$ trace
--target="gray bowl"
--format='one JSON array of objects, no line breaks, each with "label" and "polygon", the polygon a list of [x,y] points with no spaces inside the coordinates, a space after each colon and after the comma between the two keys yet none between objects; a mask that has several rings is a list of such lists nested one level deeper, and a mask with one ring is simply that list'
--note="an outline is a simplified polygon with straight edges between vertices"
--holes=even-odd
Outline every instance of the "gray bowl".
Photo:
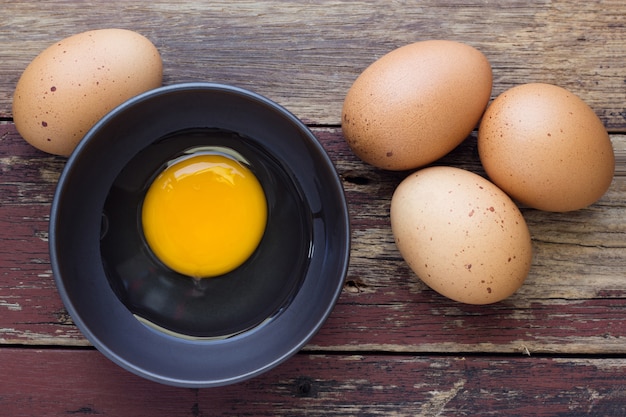
[{"label": "gray bowl", "polygon": [[[258,94],[235,87],[208,83],[186,83],[159,88],[135,97],[109,113],[88,132],[69,159],[57,185],[51,212],[49,241],[52,267],[60,295],[75,324],[96,348],[114,362],[133,373],[164,384],[188,387],[209,387],[235,383],[263,373],[294,355],[315,335],[332,310],[340,294],[349,263],[350,240],[349,217],[341,182],[329,157],[309,129],[284,108]],[[152,255],[144,240],[139,214],[147,187],[168,162],[188,153],[214,151],[232,152],[244,157],[263,186],[268,204],[268,224],[258,249],[242,266],[223,276],[198,280],[171,271]]]}]

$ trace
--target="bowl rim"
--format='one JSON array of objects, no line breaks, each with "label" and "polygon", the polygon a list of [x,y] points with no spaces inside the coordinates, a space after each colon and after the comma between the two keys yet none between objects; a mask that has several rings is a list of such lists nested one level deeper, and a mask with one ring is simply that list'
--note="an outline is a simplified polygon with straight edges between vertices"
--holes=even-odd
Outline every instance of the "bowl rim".
[{"label": "bowl rim", "polygon": [[[255,92],[231,85],[208,82],[189,82],[163,86],[133,97],[114,109],[97,122],[87,133],[70,156],[59,178],[51,206],[49,230],[49,247],[51,264],[55,282],[62,300],[76,326],[93,346],[115,363],[129,371],[145,378],[168,385],[197,388],[227,385],[248,379],[270,370],[295,354],[315,336],[333,310],[341,293],[350,262],[351,242],[351,230],[348,206],[340,177],[335,166],[320,142],[304,123],[281,105]],[[225,350],[232,350],[229,359],[235,360],[233,353],[245,343],[257,343],[268,335],[288,341],[285,346],[261,359],[248,349],[247,352],[255,358],[256,367],[238,367],[229,374],[216,377],[209,375],[186,377],[167,375],[154,371],[144,363],[140,365],[126,358],[100,335],[93,332],[88,321],[68,289],[64,272],[72,262],[64,259],[59,245],[60,225],[64,220],[62,212],[67,206],[66,200],[76,188],[76,176],[80,175],[81,159],[89,153],[92,142],[98,140],[98,134],[129,109],[170,94],[183,94],[191,91],[212,94],[229,94],[272,111],[299,132],[306,142],[305,146],[316,154],[310,157],[317,164],[316,168],[323,169],[327,186],[332,193],[335,211],[330,213],[341,226],[341,230],[326,230],[324,245],[311,256],[329,257],[327,242],[332,236],[341,253],[334,255],[333,276],[327,276],[323,271],[325,261],[308,268],[301,288],[289,305],[275,317],[253,329],[228,339],[215,341],[204,341],[180,339],[149,328],[134,317],[129,319],[130,311],[110,300],[110,294],[99,294],[99,298],[105,298],[108,307],[113,306],[112,320],[119,320],[118,332],[127,331],[135,341],[139,336],[180,348],[186,354],[201,356],[200,352],[208,350],[217,357],[223,357]],[[324,284],[325,305],[312,307],[305,296],[306,291],[317,290],[320,282]],[[315,319],[305,319],[308,326],[304,329],[295,325],[304,312],[309,312],[313,307],[316,314]],[[289,331],[297,334],[297,340],[291,340]]]}]

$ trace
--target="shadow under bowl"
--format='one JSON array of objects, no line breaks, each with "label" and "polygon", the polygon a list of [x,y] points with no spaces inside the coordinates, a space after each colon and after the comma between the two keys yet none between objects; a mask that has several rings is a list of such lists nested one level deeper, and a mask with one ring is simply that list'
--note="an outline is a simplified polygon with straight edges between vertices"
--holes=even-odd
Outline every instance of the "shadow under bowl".
[{"label": "shadow under bowl", "polygon": [[[309,129],[286,109],[255,93],[235,87],[209,83],[186,83],[159,88],[135,97],[109,113],[90,130],[69,159],[59,181],[52,206],[50,224],[50,250],[53,272],[62,300],[78,328],[95,347],[118,365],[145,378],[170,385],[193,387],[208,387],[235,383],[265,372],[293,355],[312,338],[329,315],[340,294],[349,262],[350,236],[348,212],[341,182],[329,157]],[[240,267],[220,277],[196,279],[171,271],[152,254],[143,237],[140,215],[143,199],[153,179],[174,159],[197,153],[227,153],[243,159],[259,180],[267,197],[268,211],[267,229],[255,253]]]}]

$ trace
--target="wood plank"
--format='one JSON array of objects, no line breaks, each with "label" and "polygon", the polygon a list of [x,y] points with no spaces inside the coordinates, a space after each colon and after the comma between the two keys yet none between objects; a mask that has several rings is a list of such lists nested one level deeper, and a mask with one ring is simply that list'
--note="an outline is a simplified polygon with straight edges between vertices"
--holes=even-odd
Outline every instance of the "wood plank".
[{"label": "wood plank", "polygon": [[[349,201],[353,232],[351,265],[342,296],[327,323],[305,349],[310,352],[345,351],[442,352],[564,353],[626,353],[626,318],[624,303],[626,296],[626,258],[623,251],[626,246],[626,169],[626,135],[612,135],[617,155],[618,171],[611,189],[601,201],[590,208],[567,214],[546,213],[527,209],[523,210],[532,233],[535,253],[534,264],[527,282],[517,294],[501,303],[489,306],[467,306],[447,300],[428,289],[410,271],[397,252],[389,227],[388,206],[393,189],[406,174],[377,170],[361,162],[351,153],[337,128],[315,128],[315,133],[335,162]],[[88,345],[69,318],[56,291],[49,263],[47,236],[50,202],[65,159],[44,154],[25,143],[9,123],[0,126],[0,266],[0,344],[49,345]],[[475,138],[471,137],[441,162],[483,173],[476,157]]]},{"label": "wood plank", "polygon": [[[242,415],[259,416],[360,416],[591,415],[614,416],[626,414],[626,280],[626,196],[626,4],[621,0],[594,2],[531,0],[511,0],[504,7],[496,2],[436,0],[404,1],[211,1],[181,0],[83,2],[55,0],[44,2],[0,2],[0,292],[0,414],[19,417],[36,415],[171,416]],[[329,320],[303,351],[268,373],[240,384],[214,389],[186,389],[161,385],[128,373],[90,347],[65,310],[54,285],[48,254],[48,221],[53,192],[66,159],[41,153],[23,142],[12,123],[11,96],[17,80],[29,61],[52,42],[75,33],[101,27],[122,27],[142,32],[160,49],[165,63],[164,84],[212,80],[251,89],[280,103],[310,125],[334,161],[348,196],[353,234],[351,265],[341,297]],[[597,204],[574,213],[556,214],[522,208],[533,236],[534,263],[527,283],[511,298],[491,306],[469,306],[449,301],[425,287],[407,267],[394,245],[388,218],[390,195],[407,173],[377,170],[359,161],[346,146],[339,127],[342,101],[352,82],[367,65],[393,48],[415,41],[434,38],[454,39],[474,45],[486,54],[494,67],[494,96],[519,83],[538,81],[554,83],[570,89],[591,105],[609,130],[617,156],[617,172],[610,190]],[[484,175],[476,154],[475,134],[438,164],[458,166]]]},{"label": "wood plank", "polygon": [[367,355],[317,355],[299,354],[264,375],[236,385],[207,389],[190,389],[164,386],[138,377],[118,367],[94,350],[41,350],[0,348],[0,366],[4,376],[0,381],[0,406],[4,415],[17,416],[95,415],[104,416],[169,416],[312,416],[476,416],[480,415],[533,416],[581,415],[610,416],[623,415],[626,398],[626,359],[614,359],[495,357],[450,357]]},{"label": "wood plank", "polygon": [[39,2],[2,2],[0,81],[0,117],[11,118],[11,96],[18,78],[31,59],[56,40],[90,29],[106,27],[120,27],[135,30],[149,37],[160,50],[164,61],[164,83],[169,84],[194,80],[222,82],[251,89],[277,101],[311,124],[339,125],[342,101],[352,82],[367,65],[390,50],[414,41],[436,38],[453,39],[471,44],[487,54],[494,69],[494,96],[515,84],[538,81],[554,83],[570,89],[590,104],[611,131],[626,131],[626,97],[624,92],[626,48],[626,15],[623,0],[606,0],[600,3],[569,0],[554,2],[543,0],[511,1],[504,7],[497,2],[469,1],[463,2],[427,0],[418,2],[383,2],[371,0],[344,2],[329,0],[315,2],[249,1],[221,1],[201,2],[189,0],[174,3],[164,0],[145,2],[119,0],[76,4],[69,0],[53,0],[43,5]]}]

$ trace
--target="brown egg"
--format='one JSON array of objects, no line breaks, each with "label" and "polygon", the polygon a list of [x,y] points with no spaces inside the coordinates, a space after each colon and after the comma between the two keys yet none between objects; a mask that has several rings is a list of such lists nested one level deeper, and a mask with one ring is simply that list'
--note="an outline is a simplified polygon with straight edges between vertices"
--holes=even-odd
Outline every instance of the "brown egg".
[{"label": "brown egg", "polygon": [[13,114],[16,127],[25,140],[37,148],[49,153],[68,156],[89,129],[110,110],[132,97],[162,84],[162,61],[156,48],[147,38],[133,31],[118,29],[101,29],[78,34],[56,42],[38,55],[27,67],[18,81],[13,99]]},{"label": "brown egg", "polygon": [[481,161],[490,179],[513,198],[524,205],[546,211],[563,212],[584,208],[598,200],[609,188],[614,174],[615,160],[613,148],[607,132],[601,121],[591,108],[578,97],[565,89],[549,84],[534,83],[517,86],[507,91],[496,98],[486,111],[479,127],[478,148]]},{"label": "brown egg", "polygon": [[492,87],[492,73],[490,63],[482,53],[469,45],[447,40],[429,40],[403,46],[385,55],[366,68],[350,88],[345,98],[342,113],[342,128],[345,139],[355,154],[369,164],[388,170],[405,170],[419,167],[435,161],[449,152],[465,139],[476,126],[489,101]]},{"label": "brown egg", "polygon": [[458,168],[440,166],[425,168],[412,174],[400,183],[393,195],[391,203],[391,225],[396,244],[403,258],[420,279],[432,289],[453,300],[471,304],[485,304],[497,302],[511,295],[523,284],[530,270],[532,259],[532,250],[530,232],[519,209],[507,195],[492,183],[477,174]]}]

